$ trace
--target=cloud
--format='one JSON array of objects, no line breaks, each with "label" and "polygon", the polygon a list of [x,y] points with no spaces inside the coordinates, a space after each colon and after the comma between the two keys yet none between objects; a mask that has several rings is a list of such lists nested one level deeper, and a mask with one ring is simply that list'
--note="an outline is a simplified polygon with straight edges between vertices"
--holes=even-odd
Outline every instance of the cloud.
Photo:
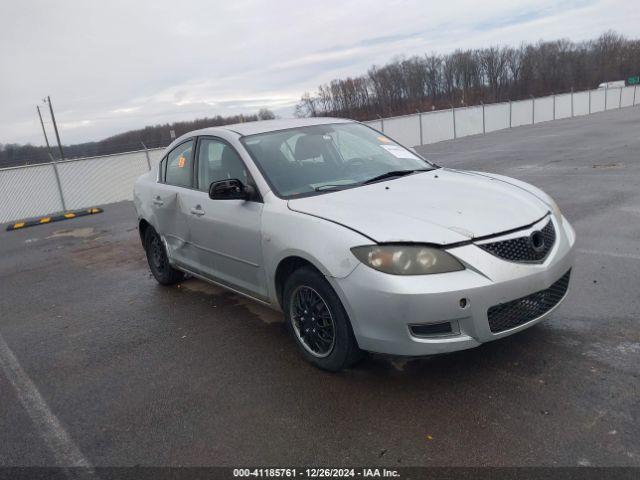
[{"label": "cloud", "polygon": [[94,121],[85,119],[85,120],[70,121],[58,122],[59,129],[63,129],[70,130],[87,127],[94,125]]},{"label": "cloud", "polygon": [[301,95],[334,78],[363,74],[373,64],[381,65],[392,58],[499,44],[517,45],[524,41],[564,38],[580,40],[596,37],[610,28],[633,38],[640,20],[640,10],[627,0],[523,0],[518,2],[457,0],[445,2],[426,2],[422,0],[328,0],[321,2],[238,0],[231,2],[183,1],[180,8],[166,0],[111,1],[75,0],[54,3],[41,0],[23,0],[3,3],[3,18],[11,18],[0,31],[0,61],[4,68],[0,81],[0,142],[44,143],[34,107],[44,95],[51,94],[64,143],[95,140],[132,128],[205,116],[249,113],[265,106],[288,115]]},{"label": "cloud", "polygon": [[120,114],[127,114],[138,111],[142,108],[141,106],[137,106],[135,107],[127,107],[119,108],[112,110],[109,112],[117,115]]}]

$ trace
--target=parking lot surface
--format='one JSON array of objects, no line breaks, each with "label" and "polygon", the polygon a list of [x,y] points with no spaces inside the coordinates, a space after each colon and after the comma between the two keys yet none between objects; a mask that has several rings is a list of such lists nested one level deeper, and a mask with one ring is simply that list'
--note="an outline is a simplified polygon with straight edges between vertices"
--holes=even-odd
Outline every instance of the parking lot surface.
[{"label": "parking lot surface", "polygon": [[578,233],[578,253],[569,298],[547,321],[524,332],[472,350],[418,360],[392,359],[375,355],[340,375],[320,371],[302,361],[278,313],[195,279],[167,289],[151,279],[138,235],[132,203],[106,205],[102,214],[0,234],[0,465],[54,465],[79,455],[90,465],[276,465],[439,465],[640,466],[640,108],[630,108],[419,147],[419,151],[442,166],[500,173],[532,183],[551,193]]}]

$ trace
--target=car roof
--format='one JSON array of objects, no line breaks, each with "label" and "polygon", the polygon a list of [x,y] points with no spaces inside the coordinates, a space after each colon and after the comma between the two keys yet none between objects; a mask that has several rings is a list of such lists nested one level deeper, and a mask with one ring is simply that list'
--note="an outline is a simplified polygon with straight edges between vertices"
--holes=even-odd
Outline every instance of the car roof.
[{"label": "car roof", "polygon": [[275,131],[308,126],[337,123],[348,123],[353,122],[352,120],[328,117],[315,117],[311,118],[298,118],[267,120],[233,124],[216,127],[210,127],[190,132],[186,135],[192,136],[197,135],[214,135],[218,134],[222,131],[228,131],[233,132],[241,136],[257,134]]}]

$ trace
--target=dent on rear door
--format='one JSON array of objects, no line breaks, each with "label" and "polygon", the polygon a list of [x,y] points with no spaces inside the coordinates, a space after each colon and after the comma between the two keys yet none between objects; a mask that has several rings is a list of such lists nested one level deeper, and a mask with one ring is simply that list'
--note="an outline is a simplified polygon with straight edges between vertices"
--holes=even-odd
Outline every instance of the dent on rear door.
[{"label": "dent on rear door", "polygon": [[187,263],[188,259],[188,240],[189,232],[187,220],[184,213],[184,200],[180,194],[181,188],[162,184],[157,184],[151,199],[157,226],[161,235],[165,240],[168,248],[168,253],[172,261],[180,263]]}]

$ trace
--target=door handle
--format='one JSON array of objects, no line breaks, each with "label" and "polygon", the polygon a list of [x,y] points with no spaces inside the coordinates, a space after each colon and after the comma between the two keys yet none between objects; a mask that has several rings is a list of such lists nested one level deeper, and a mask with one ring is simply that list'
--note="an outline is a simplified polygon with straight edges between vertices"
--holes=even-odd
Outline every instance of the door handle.
[{"label": "door handle", "polygon": [[158,196],[156,196],[152,203],[157,206],[163,206],[164,204],[163,200]]},{"label": "door handle", "polygon": [[190,209],[190,213],[197,216],[201,216],[205,214],[205,213],[201,206],[199,205],[198,205],[195,207]]}]

